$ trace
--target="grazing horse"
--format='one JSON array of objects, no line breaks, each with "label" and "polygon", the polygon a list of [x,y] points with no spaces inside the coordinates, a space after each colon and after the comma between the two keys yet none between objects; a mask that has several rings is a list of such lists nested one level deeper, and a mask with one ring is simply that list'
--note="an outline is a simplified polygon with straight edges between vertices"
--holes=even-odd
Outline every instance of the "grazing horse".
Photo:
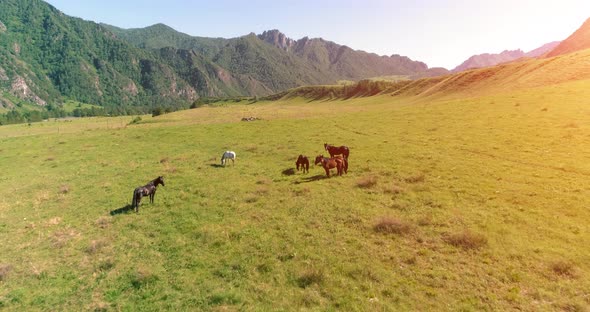
[{"label": "grazing horse", "polygon": [[232,160],[232,165],[236,164],[235,163],[236,155],[236,153],[232,151],[225,151],[221,158],[221,165],[225,166],[227,158]]},{"label": "grazing horse", "polygon": [[338,156],[331,158],[327,158],[322,155],[318,155],[315,159],[314,165],[317,165],[321,163],[326,172],[326,176],[330,177],[330,169],[337,168],[337,173],[340,177],[343,171],[347,174],[348,164],[347,159],[343,157]]},{"label": "grazing horse", "polygon": [[309,162],[308,157],[300,154],[296,162],[296,166],[298,171],[300,170],[300,165],[303,172],[304,173],[309,172]]},{"label": "grazing horse", "polygon": [[346,146],[342,146],[338,147],[325,143],[324,146],[325,150],[330,154],[330,157],[334,157],[336,155],[341,155],[346,159],[348,159],[349,155],[349,148]]},{"label": "grazing horse", "polygon": [[163,177],[159,175],[159,177],[151,181],[147,184],[141,187],[137,187],[134,191],[132,201],[132,206],[137,214],[139,207],[142,197],[149,196],[150,200],[150,203],[153,203],[158,184],[165,186]]}]

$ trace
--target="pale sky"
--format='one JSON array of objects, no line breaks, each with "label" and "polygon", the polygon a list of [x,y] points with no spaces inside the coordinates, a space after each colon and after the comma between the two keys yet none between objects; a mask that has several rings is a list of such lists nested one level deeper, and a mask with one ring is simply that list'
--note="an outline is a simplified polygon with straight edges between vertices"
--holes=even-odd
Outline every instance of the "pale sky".
[{"label": "pale sky", "polygon": [[583,24],[590,15],[590,0],[471,0],[338,0],[308,0],[286,1],[257,0],[243,1],[221,0],[210,1],[189,0],[45,0],[68,15],[125,28],[140,28],[159,23],[163,23],[181,32],[196,36],[232,38],[253,32],[259,34],[266,30],[277,29],[294,39],[320,37],[355,49],[385,55],[399,54],[427,63],[429,67],[443,67],[452,69],[474,54],[487,53],[498,53],[504,50],[522,49],[526,52],[552,41],[565,39]]}]

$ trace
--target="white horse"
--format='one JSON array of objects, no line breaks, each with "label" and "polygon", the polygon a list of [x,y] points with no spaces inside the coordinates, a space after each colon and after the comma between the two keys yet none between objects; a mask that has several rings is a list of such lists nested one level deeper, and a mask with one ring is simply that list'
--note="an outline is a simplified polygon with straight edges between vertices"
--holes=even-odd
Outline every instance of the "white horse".
[{"label": "white horse", "polygon": [[221,158],[221,165],[225,166],[227,158],[232,160],[232,165],[236,164],[235,163],[236,155],[236,153],[232,151],[225,151]]}]

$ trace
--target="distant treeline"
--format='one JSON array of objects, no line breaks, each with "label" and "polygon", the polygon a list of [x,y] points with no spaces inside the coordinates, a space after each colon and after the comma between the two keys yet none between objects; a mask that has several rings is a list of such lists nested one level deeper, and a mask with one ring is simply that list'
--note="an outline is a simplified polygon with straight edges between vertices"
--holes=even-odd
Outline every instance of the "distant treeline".
[{"label": "distant treeline", "polygon": [[[59,106],[47,105],[43,111],[30,111],[20,112],[16,110],[12,110],[4,114],[0,114],[0,125],[17,123],[36,122],[51,118],[76,117],[111,116],[117,116],[151,114],[155,116],[180,110],[200,107],[204,105],[214,105],[218,103],[238,102],[247,101],[252,104],[258,101],[258,97],[235,96],[237,97],[203,97],[196,100],[189,105],[188,103],[168,101],[164,102],[155,102],[145,101],[144,105],[138,106],[126,105],[102,107],[98,106],[86,107],[78,107],[71,111],[66,111]],[[313,100],[332,99],[344,99],[371,96],[384,93],[393,94],[398,93],[413,83],[413,81],[383,81],[364,80],[351,84],[301,87],[260,99],[263,100],[277,100],[284,97],[301,97]]]},{"label": "distant treeline", "polygon": [[200,98],[193,102],[193,104],[189,107],[192,108],[196,108],[204,105],[208,105],[217,103],[222,102],[233,102],[238,103],[242,101],[249,101],[253,103],[258,101],[258,97],[256,96],[252,97],[244,96],[237,96],[233,97],[204,97]]},{"label": "distant treeline", "polygon": [[[72,110],[67,111],[60,106],[49,104],[42,110],[27,110],[23,108],[17,109],[12,109],[6,113],[0,114],[0,125],[37,122],[53,118],[78,117],[116,116],[136,115],[151,114],[155,116],[189,108],[189,104],[183,103],[160,105],[153,103],[152,105],[136,106],[127,105],[103,107],[98,106],[84,107],[77,107]],[[196,107],[195,101],[190,107]]]},{"label": "distant treeline", "polygon": [[181,110],[200,107],[204,105],[213,105],[220,102],[237,102],[248,101],[251,103],[258,101],[258,97],[235,96],[237,97],[205,97],[197,99],[191,104],[180,102],[154,102],[139,106],[127,105],[103,107],[99,106],[83,107],[80,105],[72,110],[65,110],[59,105],[48,104],[43,110],[27,110],[18,104],[19,109],[13,109],[6,113],[0,115],[0,125],[14,124],[43,121],[52,118],[79,117],[116,116],[139,115],[150,114],[156,116]]}]

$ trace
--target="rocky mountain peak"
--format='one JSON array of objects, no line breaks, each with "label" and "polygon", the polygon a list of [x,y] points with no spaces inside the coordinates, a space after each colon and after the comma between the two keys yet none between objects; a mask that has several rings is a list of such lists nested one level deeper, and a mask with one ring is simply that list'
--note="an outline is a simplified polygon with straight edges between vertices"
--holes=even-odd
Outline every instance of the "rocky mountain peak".
[{"label": "rocky mountain peak", "polygon": [[258,35],[258,38],[279,48],[283,50],[288,51],[294,46],[296,40],[289,38],[278,30],[275,29],[273,30],[264,31],[262,34]]}]

